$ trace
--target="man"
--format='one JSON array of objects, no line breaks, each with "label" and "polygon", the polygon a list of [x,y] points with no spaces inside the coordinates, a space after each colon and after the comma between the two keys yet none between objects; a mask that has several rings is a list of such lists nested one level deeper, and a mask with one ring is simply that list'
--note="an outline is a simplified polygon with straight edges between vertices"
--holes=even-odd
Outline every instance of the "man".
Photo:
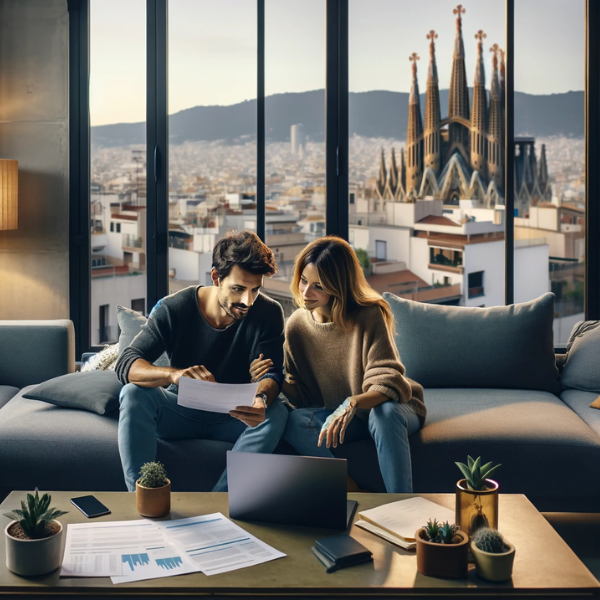
[{"label": "man", "polygon": [[[260,293],[264,276],[271,276],[277,271],[272,251],[251,231],[231,232],[217,243],[213,251],[212,287],[191,286],[164,298],[153,310],[146,324],[118,360],[115,372],[124,386],[121,392],[118,435],[119,449],[128,491],[133,491],[143,463],[156,460],[157,439],[182,439],[199,438],[235,442],[234,451],[269,453],[275,449],[285,428],[288,411],[277,398],[283,378],[283,361],[284,317],[280,304]],[[239,407],[228,415],[186,408],[177,404],[177,386],[182,376],[211,382],[240,384],[250,382],[249,364],[260,353],[273,358],[273,367],[258,383],[258,391],[252,405]],[[159,367],[152,364],[165,350],[170,362],[170,367]],[[213,491],[227,491],[227,476],[225,470]]]}]

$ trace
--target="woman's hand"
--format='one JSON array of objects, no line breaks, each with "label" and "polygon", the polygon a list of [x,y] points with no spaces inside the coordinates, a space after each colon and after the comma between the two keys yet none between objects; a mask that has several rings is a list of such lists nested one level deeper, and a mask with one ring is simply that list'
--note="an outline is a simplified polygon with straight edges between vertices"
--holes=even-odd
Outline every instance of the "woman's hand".
[{"label": "woman's hand", "polygon": [[261,353],[257,359],[253,360],[250,366],[251,381],[256,382],[262,377],[269,371],[273,364],[272,359],[263,359],[264,355]]},{"label": "woman's hand", "polygon": [[337,447],[339,437],[339,444],[343,444],[346,428],[356,413],[357,407],[356,399],[351,398],[347,398],[326,420],[322,427],[318,441],[318,446],[321,446],[323,440],[326,436],[326,447],[330,448],[333,443],[333,448]]}]

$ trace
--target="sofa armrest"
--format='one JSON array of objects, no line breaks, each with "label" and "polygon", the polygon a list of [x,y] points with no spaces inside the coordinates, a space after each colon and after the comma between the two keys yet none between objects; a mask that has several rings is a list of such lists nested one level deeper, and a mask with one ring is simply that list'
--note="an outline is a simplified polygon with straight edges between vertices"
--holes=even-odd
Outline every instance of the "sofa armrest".
[{"label": "sofa armrest", "polygon": [[47,380],[62,375],[75,371],[75,346],[74,327],[71,320],[52,320],[0,321],[0,378],[0,384],[14,386],[20,388]]}]

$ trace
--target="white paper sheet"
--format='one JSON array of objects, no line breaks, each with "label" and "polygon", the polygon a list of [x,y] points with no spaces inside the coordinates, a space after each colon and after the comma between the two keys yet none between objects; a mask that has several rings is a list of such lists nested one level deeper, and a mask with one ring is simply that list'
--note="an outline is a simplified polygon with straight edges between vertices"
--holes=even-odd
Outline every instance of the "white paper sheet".
[{"label": "white paper sheet", "polygon": [[355,525],[388,541],[404,549],[411,550],[416,548],[416,541],[408,541],[402,538],[396,536],[366,521],[358,520]]},{"label": "white paper sheet", "polygon": [[258,383],[240,384],[226,384],[203,381],[185,377],[181,377],[179,381],[178,404],[190,408],[219,413],[227,413],[239,406],[252,406],[258,387]]},{"label": "white paper sheet", "polygon": [[112,576],[114,582],[133,581],[150,578],[192,572],[196,570],[193,564],[185,557],[179,556],[179,552],[168,540],[163,529],[151,521],[144,519],[135,521],[108,522],[73,524],[68,525],[61,576],[90,577]]},{"label": "white paper sheet", "polygon": [[197,569],[208,575],[218,574],[263,563],[286,556],[253,536],[220,513],[206,515],[162,523],[166,528],[168,536],[195,565]]},{"label": "white paper sheet", "polygon": [[421,527],[425,526],[429,519],[437,519],[438,522],[443,523],[447,521],[453,524],[455,520],[455,512],[420,496],[408,499],[390,503],[368,510],[360,511],[359,518],[369,522],[384,530],[410,541],[414,541],[416,531]]}]

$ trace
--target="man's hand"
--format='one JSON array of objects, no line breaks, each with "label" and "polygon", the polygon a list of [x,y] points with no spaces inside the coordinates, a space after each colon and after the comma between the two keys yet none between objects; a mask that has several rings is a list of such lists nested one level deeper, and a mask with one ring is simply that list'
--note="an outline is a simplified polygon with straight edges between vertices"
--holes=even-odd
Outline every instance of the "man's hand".
[{"label": "man's hand", "polygon": [[266,408],[264,406],[262,400],[256,400],[252,406],[239,406],[228,414],[240,420],[251,427],[255,427],[265,421]]},{"label": "man's hand", "polygon": [[253,361],[250,366],[251,381],[256,382],[262,377],[267,374],[269,370],[273,365],[273,361],[270,359],[264,359],[264,355],[261,353],[258,358]]},{"label": "man's hand", "polygon": [[179,379],[182,377],[187,377],[193,379],[215,382],[214,376],[202,365],[197,365],[186,369],[173,371],[170,378],[172,383],[179,386]]}]

